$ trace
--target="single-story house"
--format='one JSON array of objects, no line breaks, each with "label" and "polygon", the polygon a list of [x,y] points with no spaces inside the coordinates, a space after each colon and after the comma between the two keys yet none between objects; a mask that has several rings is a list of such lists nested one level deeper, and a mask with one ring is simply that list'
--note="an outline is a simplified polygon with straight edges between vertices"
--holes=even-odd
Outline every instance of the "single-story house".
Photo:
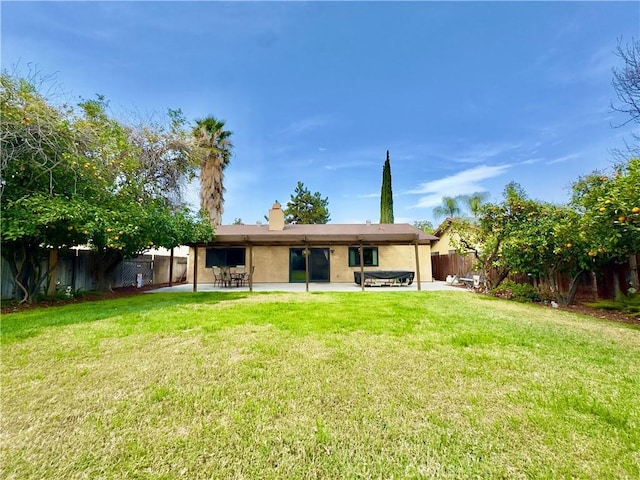
[{"label": "single-story house", "polygon": [[452,276],[467,277],[474,268],[475,254],[472,249],[467,249],[467,254],[463,255],[458,252],[457,247],[460,243],[460,235],[452,230],[452,225],[454,220],[451,218],[446,218],[437,228],[433,234],[439,239],[435,241],[431,244],[432,267],[434,279],[443,281]]},{"label": "single-story house", "polygon": [[254,283],[324,282],[353,283],[355,271],[366,278],[365,273],[373,271],[413,271],[419,289],[421,281],[433,281],[431,263],[431,244],[436,238],[409,224],[285,224],[283,210],[277,201],[269,211],[269,221],[267,225],[223,225],[216,227],[214,241],[190,245],[188,279],[193,280],[195,292],[198,283],[214,283],[212,266],[232,267],[243,264],[247,272],[254,272],[250,277],[250,289]]},{"label": "single-story house", "polygon": [[459,240],[459,236],[451,232],[451,226],[453,219],[448,217],[440,224],[434,232],[434,236],[438,239],[432,243],[431,250],[432,255],[439,255],[456,254],[456,249],[455,245],[452,241]]}]

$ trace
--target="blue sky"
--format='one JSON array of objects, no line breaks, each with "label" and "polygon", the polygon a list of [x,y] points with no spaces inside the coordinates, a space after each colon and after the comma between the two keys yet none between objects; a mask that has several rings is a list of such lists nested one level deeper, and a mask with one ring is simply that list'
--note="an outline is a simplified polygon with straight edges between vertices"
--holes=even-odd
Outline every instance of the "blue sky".
[{"label": "blue sky", "polygon": [[[565,203],[571,184],[578,176],[613,165],[611,149],[622,147],[634,127],[611,128],[622,119],[608,107],[616,95],[611,85],[612,67],[622,65],[613,52],[620,37],[625,41],[640,37],[640,2],[65,2],[1,2],[2,68],[24,72],[35,66],[42,74],[56,74],[56,80],[76,98],[104,94],[117,117],[131,111],[154,112],[180,107],[190,121],[211,114],[226,121],[233,133],[234,155],[225,175],[226,197],[223,224],[240,217],[246,224],[261,221],[275,199],[286,204],[298,181],[328,197],[332,223],[378,222],[382,166],[390,149],[396,223],[434,219],[432,211],[443,196],[487,191],[491,201],[499,201],[505,185],[512,180],[521,184],[532,198]],[[192,187],[187,196],[197,199],[197,186]]]}]

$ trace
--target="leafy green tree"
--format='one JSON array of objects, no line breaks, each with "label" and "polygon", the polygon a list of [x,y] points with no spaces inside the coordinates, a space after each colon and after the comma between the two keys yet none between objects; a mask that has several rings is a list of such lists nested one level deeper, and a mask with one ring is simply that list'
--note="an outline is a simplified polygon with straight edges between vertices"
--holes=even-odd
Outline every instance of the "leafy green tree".
[{"label": "leafy green tree", "polygon": [[78,244],[84,237],[74,225],[82,219],[85,203],[81,200],[85,196],[93,197],[96,193],[97,180],[93,175],[89,177],[82,175],[77,166],[81,150],[91,135],[81,135],[72,128],[73,110],[65,106],[57,108],[50,105],[43,96],[39,94],[31,82],[2,73],[0,87],[0,99],[2,111],[1,135],[0,139],[2,200],[1,204],[2,242],[2,255],[11,270],[17,290],[16,299],[29,302],[48,276],[48,271],[42,267],[48,248],[63,248]]},{"label": "leafy green tree", "polygon": [[[146,162],[139,146],[131,142],[131,132],[106,114],[106,103],[102,97],[81,103],[78,110],[68,106],[54,106],[36,90],[32,82],[3,73],[0,94],[3,118],[1,133],[2,169],[1,173],[2,197],[1,215],[2,227],[2,254],[11,269],[16,287],[16,298],[22,302],[32,302],[55,265],[50,265],[48,270],[42,267],[48,251],[86,245],[94,251],[97,258],[95,274],[99,288],[108,288],[108,278],[115,265],[124,258],[136,255],[153,244],[171,248],[199,234],[211,239],[211,229],[170,201],[169,186],[162,179],[166,176],[151,174],[159,162]],[[166,161],[163,168],[176,167],[174,162]]]},{"label": "leafy green tree", "polygon": [[528,197],[520,185],[512,182],[506,186],[503,195],[503,201],[499,204],[485,204],[480,207],[478,222],[463,218],[453,218],[451,224],[452,242],[459,254],[465,255],[469,252],[474,252],[476,259],[476,268],[481,271],[489,288],[494,288],[507,278],[512,268],[510,264],[506,262],[502,254],[504,244],[510,237],[512,231],[517,230],[520,221],[519,214],[522,204],[529,201]]},{"label": "leafy green tree", "polygon": [[[83,168],[98,173],[97,178],[101,183],[100,193],[88,207],[83,232],[87,232],[87,244],[95,254],[94,271],[98,290],[109,290],[113,271],[123,259],[134,257],[146,249],[157,246],[172,248],[187,241],[207,240],[212,237],[211,229],[202,224],[204,219],[194,217],[176,201],[179,179],[191,172],[191,160],[187,159],[188,149],[184,141],[186,134],[175,130],[178,124],[176,116],[172,116],[172,129],[168,134],[157,128],[143,130],[148,141],[140,143],[135,135],[106,113],[106,103],[100,98],[79,104],[85,115],[77,124],[98,134],[84,155],[89,160],[83,164]],[[190,238],[190,235],[203,235],[199,238]]]},{"label": "leafy green tree", "polygon": [[201,208],[209,213],[209,217],[213,226],[221,225],[222,219],[225,189],[223,184],[224,172],[230,161],[233,145],[230,139],[232,132],[225,130],[225,122],[210,116],[197,121],[192,133],[196,148],[195,152],[200,161],[200,192]]},{"label": "leafy green tree", "polygon": [[442,205],[438,206],[433,209],[433,214],[436,219],[445,218],[454,218],[459,216],[462,212],[459,204],[461,199],[461,196],[455,197],[444,196],[442,199]]},{"label": "leafy green tree", "polygon": [[614,174],[608,175],[601,172],[595,172],[579,179],[574,183],[571,204],[582,216],[581,225],[584,237],[589,247],[588,254],[596,264],[604,264],[612,261],[618,263],[629,261],[632,273],[632,284],[638,289],[637,267],[634,256],[640,251],[640,159],[633,158],[615,168]]},{"label": "leafy green tree", "polygon": [[[560,206],[529,199],[519,184],[509,183],[505,189],[503,202],[496,204],[487,204],[482,207],[481,215],[477,224],[463,220],[453,221],[453,228],[460,238],[460,246],[476,251],[479,266],[487,278],[491,278],[491,272],[497,273],[497,280],[490,287],[496,287],[511,273],[521,273],[544,281],[549,287],[557,302],[563,304],[572,304],[580,279],[585,272],[594,268],[593,260],[588,253],[588,243],[582,227],[580,214],[567,206]],[[559,280],[562,276],[569,279],[569,285],[565,292]]]},{"label": "leafy green tree", "polygon": [[429,221],[425,220],[422,220],[418,221],[414,221],[413,224],[415,227],[429,234],[433,234],[435,230],[432,223]]},{"label": "leafy green tree", "polygon": [[[545,281],[558,303],[567,305],[573,302],[581,276],[592,267],[584,237],[581,233],[580,215],[568,207],[530,200],[520,205],[517,217],[509,236],[503,242],[501,253],[504,264],[508,265],[511,272],[526,274]],[[559,279],[563,277],[569,279],[568,288],[564,291]]]},{"label": "leafy green tree", "polygon": [[294,192],[284,211],[285,219],[285,223],[290,224],[326,224],[330,220],[330,216],[328,208],[328,197],[323,198],[319,192],[312,193],[304,187],[303,183],[299,181]]},{"label": "leafy green tree", "polygon": [[386,158],[383,168],[381,193],[380,206],[380,224],[394,224],[393,201],[392,184],[389,152],[387,149]]}]

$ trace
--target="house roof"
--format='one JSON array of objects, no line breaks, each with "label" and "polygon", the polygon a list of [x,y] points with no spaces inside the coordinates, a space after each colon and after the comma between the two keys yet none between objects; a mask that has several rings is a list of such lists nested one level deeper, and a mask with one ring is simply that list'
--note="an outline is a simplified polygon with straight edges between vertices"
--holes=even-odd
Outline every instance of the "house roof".
[{"label": "house roof", "polygon": [[214,241],[208,244],[239,244],[246,243],[267,245],[306,244],[354,244],[358,243],[393,244],[429,244],[438,238],[408,224],[318,224],[308,225],[290,224],[284,226],[284,230],[269,230],[268,225],[222,225],[215,228],[215,236]]},{"label": "house roof", "polygon": [[451,217],[447,217],[436,229],[434,233],[435,237],[440,237],[451,225],[453,220]]}]

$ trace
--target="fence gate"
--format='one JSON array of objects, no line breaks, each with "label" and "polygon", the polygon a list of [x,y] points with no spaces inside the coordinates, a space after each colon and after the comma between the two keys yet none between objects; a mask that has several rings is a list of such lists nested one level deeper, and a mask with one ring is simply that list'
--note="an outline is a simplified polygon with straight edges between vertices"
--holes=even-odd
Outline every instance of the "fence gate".
[{"label": "fence gate", "polygon": [[124,287],[133,286],[137,286],[138,278],[138,274],[142,275],[141,281],[142,281],[141,285],[150,285],[153,281],[153,261],[151,258],[139,257],[135,259],[122,261],[121,285]]}]

